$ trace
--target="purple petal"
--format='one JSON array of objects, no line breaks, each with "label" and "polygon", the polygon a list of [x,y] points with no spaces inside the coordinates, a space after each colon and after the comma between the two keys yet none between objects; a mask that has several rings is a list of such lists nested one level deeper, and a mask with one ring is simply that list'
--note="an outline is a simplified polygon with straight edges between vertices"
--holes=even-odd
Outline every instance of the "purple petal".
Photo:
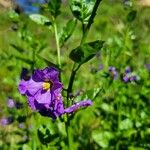
[{"label": "purple petal", "polygon": [[56,94],[60,93],[62,89],[62,83],[58,82],[54,82],[51,90],[52,91]]},{"label": "purple petal", "polygon": [[29,106],[34,110],[36,110],[35,101],[34,97],[32,96],[27,96]]},{"label": "purple petal", "polygon": [[56,68],[52,67],[48,67],[42,70],[44,74],[44,78],[47,79],[49,79],[53,81],[54,82],[55,81],[59,81],[59,72]]},{"label": "purple petal", "polygon": [[25,94],[27,90],[27,87],[28,83],[27,85],[28,81],[22,80],[21,80],[18,87],[19,91],[21,94]]},{"label": "purple petal", "polygon": [[128,74],[127,76],[126,74],[123,78],[124,83],[125,82],[128,82],[129,80]]},{"label": "purple petal", "polygon": [[44,82],[44,74],[42,70],[37,69],[36,71],[35,69],[33,76],[32,74],[32,79],[36,82]]},{"label": "purple petal", "polygon": [[65,111],[64,109],[65,113],[71,113],[75,111],[81,107],[86,107],[92,105],[92,101],[90,100],[84,100],[86,101],[81,101],[75,104],[70,107],[65,109]]},{"label": "purple petal", "polygon": [[21,80],[20,84],[19,85],[19,92],[22,94],[26,94],[27,93],[31,95],[35,95],[38,91],[38,90],[42,89],[42,86],[43,82],[35,82],[34,80],[30,79],[29,81]]},{"label": "purple petal", "polygon": [[40,104],[50,104],[51,102],[51,94],[50,90],[46,91],[40,90],[37,92],[38,93],[34,95],[35,100]]}]

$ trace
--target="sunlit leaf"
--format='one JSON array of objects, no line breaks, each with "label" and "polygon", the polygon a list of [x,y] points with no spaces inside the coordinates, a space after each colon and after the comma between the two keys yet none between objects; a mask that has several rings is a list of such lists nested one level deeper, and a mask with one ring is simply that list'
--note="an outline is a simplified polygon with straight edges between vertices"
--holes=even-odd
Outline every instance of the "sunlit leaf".
[{"label": "sunlit leaf", "polygon": [[79,20],[84,23],[87,23],[92,11],[94,4],[94,0],[70,0],[70,4],[71,10],[74,16]]},{"label": "sunlit leaf", "polygon": [[103,148],[108,148],[109,144],[109,140],[113,138],[114,136],[112,132],[104,131],[105,132],[100,131],[96,130],[98,131],[93,131],[92,136],[93,140],[100,146]]},{"label": "sunlit leaf", "polygon": [[40,14],[33,14],[29,15],[30,19],[37,23],[38,24],[49,26],[51,25],[51,21],[45,16]]}]

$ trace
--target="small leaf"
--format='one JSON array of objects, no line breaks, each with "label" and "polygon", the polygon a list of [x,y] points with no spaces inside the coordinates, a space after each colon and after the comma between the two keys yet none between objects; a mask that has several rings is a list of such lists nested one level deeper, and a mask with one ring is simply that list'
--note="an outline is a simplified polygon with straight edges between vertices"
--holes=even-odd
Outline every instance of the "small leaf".
[{"label": "small leaf", "polygon": [[55,141],[58,137],[58,135],[57,134],[53,134],[49,131],[51,130],[49,129],[44,125],[40,126],[41,127],[37,130],[37,134],[39,139],[42,144],[46,145],[51,142],[55,142]]},{"label": "small leaf", "polygon": [[137,13],[137,11],[133,10],[129,12],[127,16],[127,20],[130,22],[134,21],[136,17]]},{"label": "small leaf", "polygon": [[52,24],[51,22],[47,17],[40,14],[32,14],[29,16],[31,20],[32,20],[38,24],[49,26]]},{"label": "small leaf", "polygon": [[50,0],[48,3],[48,7],[51,13],[51,15],[55,17],[55,18],[60,14],[61,0]]},{"label": "small leaf", "polygon": [[119,125],[119,128],[122,130],[127,130],[132,128],[133,126],[133,122],[129,119],[128,118],[123,120],[122,120]]},{"label": "small leaf", "polygon": [[93,131],[92,136],[93,140],[99,145],[103,148],[108,148],[109,144],[109,140],[113,139],[114,137],[113,133],[106,131],[102,132],[97,130],[98,131]]},{"label": "small leaf", "polygon": [[19,21],[19,17],[18,13],[17,13],[13,10],[9,11],[9,14],[8,14],[11,19],[15,22],[18,22]]},{"label": "small leaf", "polygon": [[30,65],[33,64],[33,61],[32,61],[28,59],[17,56],[15,56],[15,58],[20,60]]},{"label": "small leaf", "polygon": [[89,1],[85,0],[71,0],[70,6],[71,8],[71,10],[74,16],[79,20],[84,23],[87,23],[91,14],[94,4],[94,1],[92,0],[87,0]]},{"label": "small leaf", "polygon": [[69,20],[68,22],[61,32],[59,36],[59,39],[61,47],[63,46],[65,42],[69,39],[73,32],[76,26],[77,22],[77,20],[73,19]]},{"label": "small leaf", "polygon": [[98,52],[100,51],[103,46],[104,41],[102,41],[98,40],[93,42],[87,43],[86,43],[72,50],[69,56],[70,58],[71,59],[76,62],[80,64],[80,65],[87,62],[94,57],[97,53]]}]

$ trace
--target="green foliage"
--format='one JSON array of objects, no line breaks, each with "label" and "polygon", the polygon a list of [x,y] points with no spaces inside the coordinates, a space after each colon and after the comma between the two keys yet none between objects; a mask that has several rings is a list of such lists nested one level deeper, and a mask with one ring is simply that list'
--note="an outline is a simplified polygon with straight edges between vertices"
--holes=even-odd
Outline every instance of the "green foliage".
[{"label": "green foliage", "polygon": [[40,14],[32,14],[29,16],[31,20],[32,20],[38,24],[49,26],[51,25],[51,22],[50,21],[47,17]]},{"label": "green foliage", "polygon": [[55,18],[60,14],[61,0],[49,0],[48,3],[48,8],[52,16]]},{"label": "green foliage", "polygon": [[87,0],[89,1],[83,0],[70,0],[70,4],[71,10],[74,16],[79,20],[84,23],[87,23],[89,19],[89,18],[91,15],[92,10],[94,5],[94,1],[92,0]]},{"label": "green foliage", "polygon": [[127,16],[127,20],[130,22],[134,21],[136,17],[137,13],[137,11],[135,10],[133,10],[129,12]]},{"label": "green foliage", "polygon": [[[55,0],[48,1],[49,7],[49,11],[31,15],[31,19],[23,14],[18,14],[13,11],[4,10],[0,9],[0,46],[0,74],[1,78],[0,83],[0,97],[1,101],[0,110],[0,119],[9,116],[13,116],[14,123],[6,126],[0,125],[0,149],[5,150],[22,150],[41,150],[56,150],[60,149],[65,150],[71,149],[72,150],[85,149],[98,150],[116,149],[121,150],[146,150],[150,149],[150,118],[149,120],[150,112],[149,108],[150,100],[150,79],[150,72],[144,65],[150,62],[150,48],[149,44],[150,38],[150,20],[150,12],[149,8],[141,8],[142,6],[132,4],[129,9],[125,7],[118,1],[102,1],[101,7],[98,11],[86,40],[87,42],[80,45],[84,27],[82,23],[87,24],[95,1],[88,0],[88,1],[71,0],[70,4],[59,1]],[[67,104],[66,99],[66,94],[70,72],[70,69],[72,64],[71,59],[75,64],[75,68],[86,63],[76,74],[72,93],[69,103],[75,103],[85,99],[90,99],[94,102],[91,107],[84,109],[78,109],[75,113],[63,116],[55,120],[42,116],[37,112],[32,111],[27,105],[26,97],[21,96],[18,92],[18,84],[20,80],[21,72],[25,67],[28,71],[28,75],[37,68],[43,68],[46,66],[54,66],[61,70],[61,82],[63,82],[63,99],[64,105]],[[56,21],[61,55],[62,68],[58,68],[56,57],[56,43],[53,29],[47,28],[46,26],[50,27],[54,20]],[[123,80],[126,66],[130,66],[133,74],[138,76],[138,81],[125,83]],[[8,96],[14,98],[16,102],[23,102],[23,108],[7,108],[7,100]],[[114,80],[111,73],[107,70],[109,66],[116,66],[118,73],[118,78]],[[17,26],[16,30],[12,30],[14,25]],[[20,123],[24,126],[20,129]],[[100,68],[101,63],[104,67]],[[66,121],[68,116],[69,122]],[[70,14],[72,10],[73,16]],[[69,49],[73,49],[70,53]],[[67,57],[70,56],[71,60]]]},{"label": "green foliage", "polygon": [[103,46],[104,41],[101,41],[97,40],[97,41],[86,43],[72,50],[69,56],[72,60],[80,64],[86,63],[87,62],[91,59],[100,51]]}]

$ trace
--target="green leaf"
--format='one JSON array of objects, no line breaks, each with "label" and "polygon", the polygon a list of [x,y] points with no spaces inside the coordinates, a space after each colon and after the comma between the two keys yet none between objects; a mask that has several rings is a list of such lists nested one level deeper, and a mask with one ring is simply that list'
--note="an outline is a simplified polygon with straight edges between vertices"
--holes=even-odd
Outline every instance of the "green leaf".
[{"label": "green leaf", "polygon": [[12,47],[20,53],[22,53],[26,51],[21,47],[14,44],[10,44]]},{"label": "green leaf", "polygon": [[136,17],[137,11],[133,10],[129,12],[127,16],[127,20],[130,22],[134,21]]},{"label": "green leaf", "polygon": [[70,58],[71,59],[75,62],[79,63],[80,65],[87,62],[94,57],[97,53],[98,52],[100,51],[103,46],[104,42],[105,41],[103,41],[98,40],[93,42],[87,43],[86,43],[72,50],[69,56]]},{"label": "green leaf", "polygon": [[58,66],[58,65],[55,64],[45,58],[44,58],[41,56],[37,54],[37,57],[43,61],[49,66],[53,66],[57,68],[59,71],[60,69]]},{"label": "green leaf", "polygon": [[95,142],[100,146],[103,148],[108,148],[109,144],[109,140],[113,139],[114,137],[113,133],[106,131],[103,132],[101,131],[96,130],[98,131],[93,131],[92,133],[92,137]]},{"label": "green leaf", "polygon": [[59,40],[61,47],[63,46],[65,42],[69,39],[73,32],[76,26],[77,22],[77,20],[76,19],[72,19],[68,21],[68,22],[61,32],[59,36]]},{"label": "green leaf", "polygon": [[92,0],[87,0],[89,1],[85,0],[70,0],[70,7],[73,14],[77,19],[84,23],[87,23],[91,14],[92,10],[94,6],[94,1]]},{"label": "green leaf", "polygon": [[129,119],[128,118],[123,120],[122,120],[119,125],[120,130],[127,130],[132,128],[133,126],[133,122]]},{"label": "green leaf", "polygon": [[32,14],[28,16],[31,18],[30,19],[37,23],[38,24],[49,26],[52,24],[51,22],[47,17],[40,14]]},{"label": "green leaf", "polygon": [[49,0],[48,5],[48,7],[52,16],[54,16],[55,19],[60,13],[61,1],[62,0]]},{"label": "green leaf", "polygon": [[11,19],[15,22],[18,22],[19,21],[19,17],[18,13],[17,13],[13,10],[9,11],[9,14],[8,14]]},{"label": "green leaf", "polygon": [[52,139],[51,138],[51,134],[49,130],[50,129],[47,129],[44,125],[40,127],[37,132],[38,136],[39,139],[42,144],[46,144],[50,143]]}]

